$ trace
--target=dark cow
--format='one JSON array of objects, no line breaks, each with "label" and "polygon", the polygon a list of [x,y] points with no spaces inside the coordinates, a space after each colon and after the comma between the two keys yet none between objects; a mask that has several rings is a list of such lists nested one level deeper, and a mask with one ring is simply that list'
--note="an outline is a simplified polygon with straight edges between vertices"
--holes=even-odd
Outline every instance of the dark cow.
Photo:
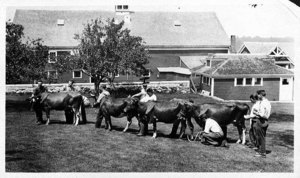
[{"label": "dark cow", "polygon": [[[125,108],[125,112],[134,112],[138,114],[139,122],[141,122],[141,127],[143,127],[147,128],[148,124],[149,123],[153,123],[153,137],[156,138],[157,136],[156,122],[173,123],[173,124],[177,122],[177,121],[182,118],[179,116],[181,111],[183,108],[183,104],[179,102],[163,101],[151,102],[153,101],[147,102],[141,102],[135,101],[129,105]],[[185,123],[184,119],[180,122],[185,125]],[[139,135],[143,135],[145,133],[140,132]],[[143,128],[139,129],[143,131]],[[171,135],[174,134],[172,131]]]},{"label": "dark cow", "polygon": [[103,118],[105,118],[105,129],[113,130],[112,129],[111,116],[119,118],[122,117],[127,116],[127,124],[123,132],[126,132],[132,122],[132,118],[136,115],[132,112],[125,113],[124,110],[124,108],[129,104],[134,102],[135,101],[131,98],[130,97],[126,98],[114,98],[110,96],[106,96],[100,101],[100,105],[98,114],[96,120],[95,126],[96,128],[100,128]]},{"label": "dark cow", "polygon": [[[204,104],[198,105],[190,103],[185,103],[185,113],[188,117],[187,116],[187,121],[191,123],[190,118],[191,117],[193,117],[198,125],[203,128],[204,128],[205,123],[203,122],[203,118],[211,118],[215,120],[221,127],[224,133],[224,139],[226,139],[227,133],[227,126],[231,123],[232,123],[237,127],[239,135],[239,140],[236,142],[238,143],[242,142],[242,144],[245,144],[246,140],[245,139],[245,131],[246,131],[244,115],[248,113],[250,109],[248,105],[246,104],[240,103],[236,103],[208,104]],[[175,130],[178,128],[172,128]]]},{"label": "dark cow", "polygon": [[[32,108],[37,109],[41,109],[46,112],[47,121],[45,125],[49,125],[50,121],[50,111],[53,110],[64,110],[66,115],[66,117],[70,114],[70,111],[74,113],[73,124],[77,126],[79,123],[80,117],[80,113],[82,116],[82,120],[84,124],[87,122],[86,117],[85,108],[83,98],[80,93],[76,92],[69,92],[51,93],[43,92],[45,93],[41,93],[40,97],[36,97],[36,96],[31,98],[31,102]],[[67,119],[68,122],[68,117]]]}]

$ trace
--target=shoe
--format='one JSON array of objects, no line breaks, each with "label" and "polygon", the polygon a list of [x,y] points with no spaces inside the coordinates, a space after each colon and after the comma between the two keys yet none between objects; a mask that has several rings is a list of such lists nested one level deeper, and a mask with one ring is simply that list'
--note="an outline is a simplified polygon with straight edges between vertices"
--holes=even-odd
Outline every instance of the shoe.
[{"label": "shoe", "polygon": [[262,153],[257,153],[253,156],[256,157],[266,158],[266,154]]}]

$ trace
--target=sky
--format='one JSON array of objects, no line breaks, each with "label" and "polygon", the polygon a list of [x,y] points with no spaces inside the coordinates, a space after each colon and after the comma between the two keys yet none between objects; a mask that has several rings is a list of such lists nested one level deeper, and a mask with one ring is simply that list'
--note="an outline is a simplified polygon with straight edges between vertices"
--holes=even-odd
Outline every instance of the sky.
[{"label": "sky", "polygon": [[[180,12],[191,11],[214,11],[217,15],[228,35],[247,36],[274,37],[292,37],[298,35],[298,29],[300,29],[300,8],[293,4],[287,0],[205,0],[191,0],[187,1],[181,0],[166,1],[152,0],[145,0],[139,1],[135,0],[103,1],[95,1],[93,0],[86,2],[80,0],[72,1],[76,3],[64,3],[66,0],[54,1],[41,1],[41,2],[33,0],[31,1],[26,0],[21,2],[15,1],[11,1],[7,3],[6,14],[6,21],[9,19],[13,19],[15,9],[43,9],[54,10],[61,9],[66,10],[70,9],[75,10],[108,10],[113,11],[116,4],[128,4],[131,11],[176,11]],[[299,14],[297,18],[297,13]]]}]

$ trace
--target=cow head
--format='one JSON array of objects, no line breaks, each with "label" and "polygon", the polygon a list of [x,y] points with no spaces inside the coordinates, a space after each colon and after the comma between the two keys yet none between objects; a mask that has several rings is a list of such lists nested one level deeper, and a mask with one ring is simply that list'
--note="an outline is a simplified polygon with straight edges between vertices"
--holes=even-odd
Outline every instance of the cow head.
[{"label": "cow head", "polygon": [[137,109],[138,105],[139,99],[134,97],[129,97],[125,99],[124,102],[125,104],[124,113],[127,113]]}]

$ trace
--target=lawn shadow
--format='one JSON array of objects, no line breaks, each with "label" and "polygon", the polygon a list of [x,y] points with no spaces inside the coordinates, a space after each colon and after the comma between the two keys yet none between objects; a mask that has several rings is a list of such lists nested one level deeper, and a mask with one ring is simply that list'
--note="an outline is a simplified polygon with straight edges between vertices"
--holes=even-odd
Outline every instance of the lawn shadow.
[{"label": "lawn shadow", "polygon": [[15,154],[21,153],[24,151],[20,150],[8,150],[10,151],[6,151],[5,154],[6,155],[5,160],[6,162],[19,161],[24,159],[20,157],[15,157]]}]

